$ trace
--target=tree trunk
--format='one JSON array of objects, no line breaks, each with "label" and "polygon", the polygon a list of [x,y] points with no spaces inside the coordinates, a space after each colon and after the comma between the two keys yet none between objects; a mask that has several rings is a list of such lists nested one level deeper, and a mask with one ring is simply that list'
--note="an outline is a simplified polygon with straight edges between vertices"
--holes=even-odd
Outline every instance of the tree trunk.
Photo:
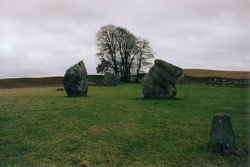
[{"label": "tree trunk", "polygon": [[139,74],[141,66],[141,59],[139,59],[137,65],[136,79],[136,83],[140,82],[139,81]]}]

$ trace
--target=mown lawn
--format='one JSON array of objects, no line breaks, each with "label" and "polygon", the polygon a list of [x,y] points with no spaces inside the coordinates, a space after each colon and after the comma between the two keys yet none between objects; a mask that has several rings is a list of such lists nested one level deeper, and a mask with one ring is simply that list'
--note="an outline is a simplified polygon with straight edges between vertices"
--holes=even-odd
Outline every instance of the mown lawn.
[{"label": "mown lawn", "polygon": [[[31,88],[9,89],[0,89],[0,166],[77,166],[86,164],[90,166],[180,166],[237,166],[241,167],[248,166],[248,137],[250,116],[249,111],[250,104],[249,99],[249,89],[243,88],[229,88],[182,85],[178,85],[178,100],[154,100],[142,99],[141,84],[123,84],[116,87],[89,87],[88,97],[74,98],[67,98],[65,91],[56,91],[56,88]],[[234,155],[223,155],[207,152],[207,146],[213,115],[218,112],[227,112],[231,117],[234,130],[237,138],[236,142],[239,149],[238,153]]]}]

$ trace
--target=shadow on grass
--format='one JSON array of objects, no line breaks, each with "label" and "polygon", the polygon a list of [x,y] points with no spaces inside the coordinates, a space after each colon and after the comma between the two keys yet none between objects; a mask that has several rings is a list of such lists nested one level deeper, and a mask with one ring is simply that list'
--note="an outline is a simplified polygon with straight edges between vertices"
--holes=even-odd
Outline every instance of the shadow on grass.
[{"label": "shadow on grass", "polygon": [[153,101],[170,101],[183,100],[180,98],[149,98],[139,97],[141,98],[137,97],[135,98],[131,98],[131,100],[138,100]]},{"label": "shadow on grass", "polygon": [[80,98],[87,98],[92,97],[88,95],[86,96],[70,96],[64,95],[66,96],[60,96],[63,98],[73,98],[71,99],[75,98],[77,99]]}]

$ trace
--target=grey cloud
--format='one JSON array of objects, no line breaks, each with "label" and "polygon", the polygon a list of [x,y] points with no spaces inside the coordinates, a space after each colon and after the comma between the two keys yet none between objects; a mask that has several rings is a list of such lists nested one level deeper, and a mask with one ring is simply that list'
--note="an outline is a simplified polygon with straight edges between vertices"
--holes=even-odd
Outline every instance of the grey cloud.
[{"label": "grey cloud", "polygon": [[96,0],[89,1],[85,0],[27,0],[23,1],[17,0],[0,0],[0,78],[9,77],[47,75],[63,75],[67,68],[83,58],[90,74],[95,73],[95,68],[98,62],[95,56],[96,50],[95,36],[100,27],[107,24],[113,24],[125,27],[133,33],[149,40],[156,54],[156,58],[160,58],[185,68],[208,68],[226,70],[246,70],[250,71],[249,64],[250,50],[249,46],[250,40],[250,4],[248,0],[223,0],[219,1],[213,0],[191,0],[185,1],[167,0],[144,0],[124,1],[108,0],[104,1]]}]

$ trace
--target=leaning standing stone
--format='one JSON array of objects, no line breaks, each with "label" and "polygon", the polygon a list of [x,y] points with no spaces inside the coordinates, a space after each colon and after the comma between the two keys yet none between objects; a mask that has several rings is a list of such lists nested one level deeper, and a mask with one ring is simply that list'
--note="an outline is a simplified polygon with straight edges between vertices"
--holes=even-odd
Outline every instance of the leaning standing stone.
[{"label": "leaning standing stone", "polygon": [[72,97],[73,96],[87,96],[88,87],[87,72],[87,71],[83,62],[84,61],[80,61],[80,62],[69,68],[66,72],[64,76],[64,80],[63,81],[64,87],[68,95],[68,96]]},{"label": "leaning standing stone", "polygon": [[226,113],[218,113],[214,115],[213,120],[210,136],[210,140],[209,142],[208,149],[214,152],[217,152],[224,153],[233,151],[237,149],[235,142],[235,138],[232,126],[231,119]]},{"label": "leaning standing stone", "polygon": [[182,74],[183,70],[180,68],[164,61],[162,60],[156,59],[154,65],[149,71],[149,72],[144,79],[142,83],[143,85],[143,90],[144,98],[168,98],[172,99],[175,98],[177,93],[175,85],[177,80]]}]

